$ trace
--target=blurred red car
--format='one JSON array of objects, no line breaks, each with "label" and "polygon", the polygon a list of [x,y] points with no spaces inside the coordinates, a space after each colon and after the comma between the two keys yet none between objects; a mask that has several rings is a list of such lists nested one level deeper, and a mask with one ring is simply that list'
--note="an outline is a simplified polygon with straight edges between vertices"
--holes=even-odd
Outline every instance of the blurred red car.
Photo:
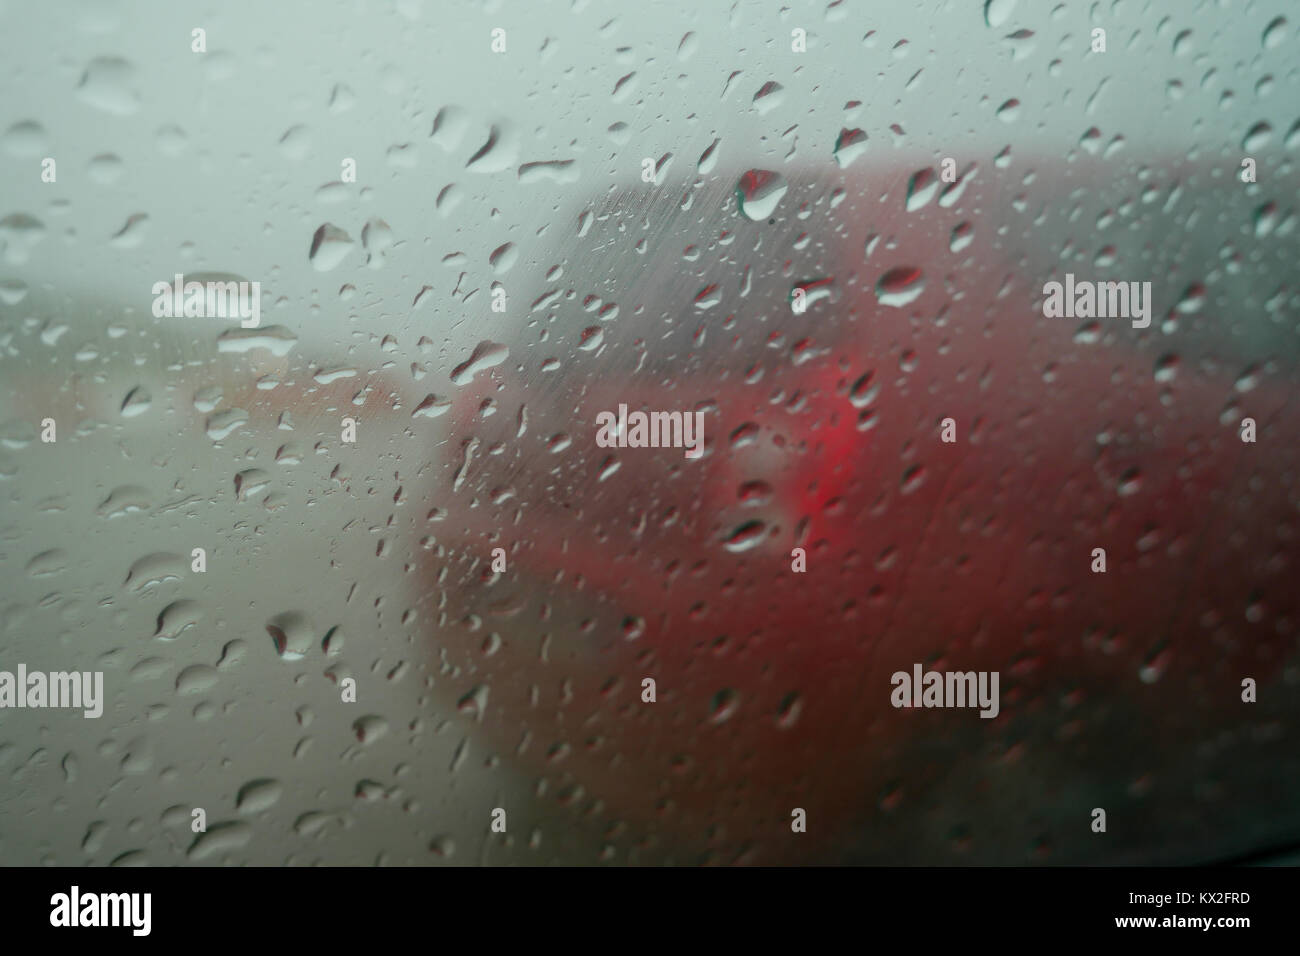
[{"label": "blurred red car", "polygon": [[[799,169],[768,223],[742,218],[725,178],[619,193],[583,211],[576,234],[530,260],[537,270],[576,267],[581,281],[513,291],[509,358],[461,385],[440,418],[407,417],[447,405],[397,380],[383,382],[358,413],[428,433],[442,453],[426,494],[430,520],[411,597],[439,624],[431,640],[454,664],[452,688],[493,746],[539,776],[538,793],[608,821],[607,839],[629,846],[630,860],[953,862],[1194,862],[1237,852],[1300,827],[1275,779],[1297,761],[1279,746],[1296,712],[1297,412],[1288,405],[1295,347],[1271,364],[1251,364],[1252,344],[1217,333],[1210,309],[1188,308],[1184,275],[1218,265],[1161,235],[1179,221],[1150,205],[1099,267],[1079,263],[1094,215],[1122,205],[1103,164],[1078,156],[1065,164],[1023,162],[973,170],[917,205],[918,159],[826,175]],[[1043,319],[1042,284],[1070,271],[1082,278],[1154,279],[1157,319],[1144,331],[1123,320]],[[889,675],[915,666],[1001,674],[1000,714],[893,708]],[[676,448],[599,448],[597,416],[622,404],[633,410],[703,414],[705,455],[693,461]],[[1249,211],[1211,188],[1212,170],[1168,172],[1215,219]],[[304,403],[346,409],[356,383],[310,389]],[[1093,808],[1109,811],[1109,833],[1092,832]],[[1244,679],[1258,681],[1258,703],[1243,703]],[[1256,442],[1241,440],[1244,419],[1255,421]],[[805,810],[807,833],[790,825]]]}]

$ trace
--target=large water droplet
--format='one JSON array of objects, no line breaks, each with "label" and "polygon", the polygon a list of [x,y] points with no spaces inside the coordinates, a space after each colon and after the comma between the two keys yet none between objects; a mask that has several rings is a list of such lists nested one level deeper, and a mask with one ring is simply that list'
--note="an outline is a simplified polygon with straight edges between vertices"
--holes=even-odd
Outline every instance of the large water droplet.
[{"label": "large water droplet", "polygon": [[272,639],[276,652],[282,660],[291,661],[301,659],[310,649],[315,642],[314,630],[305,614],[295,611],[290,611],[275,616],[267,623],[266,628]]},{"label": "large water droplet", "polygon": [[134,67],[124,59],[112,57],[99,57],[90,61],[83,73],[76,93],[82,101],[95,108],[114,115],[129,115],[139,110],[139,97],[130,86],[134,76]]},{"label": "large water droplet", "polygon": [[915,172],[909,181],[905,206],[906,210],[910,212],[920,209],[929,203],[937,192],[939,181],[931,169],[927,168]]},{"label": "large water droplet", "polygon": [[174,553],[156,552],[141,558],[132,565],[123,585],[137,592],[168,580],[179,580],[188,566],[182,557]]},{"label": "large water droplet", "polygon": [[759,221],[769,218],[788,189],[788,184],[784,177],[777,172],[757,169],[752,169],[743,174],[737,186],[737,198],[742,213],[751,220]]},{"label": "large water droplet", "polygon": [[157,621],[157,629],[154,635],[158,639],[168,641],[176,640],[185,630],[198,624],[203,618],[203,612],[197,601],[182,599],[169,604],[160,614]]},{"label": "large water droplet", "polygon": [[841,168],[847,168],[866,151],[868,143],[867,134],[861,129],[853,129],[843,128],[838,136],[834,148],[834,159]]},{"label": "large water droplet", "polygon": [[767,528],[764,522],[756,520],[751,520],[736,528],[725,542],[724,547],[729,551],[735,553],[742,553],[758,547],[763,541],[767,533]]},{"label": "large water droplet", "polygon": [[126,396],[121,407],[121,415],[125,418],[135,417],[148,411],[152,404],[152,397],[148,389],[142,386],[138,386],[130,390]]},{"label": "large water droplet", "polygon": [[469,359],[455,368],[450,377],[452,383],[459,386],[470,382],[477,373],[501,364],[509,356],[509,348],[505,345],[484,340],[477,345]]},{"label": "large water droplet", "polygon": [[994,28],[1002,26],[1010,16],[1016,5],[1017,0],[986,0],[984,11],[985,20],[987,25]]},{"label": "large water droplet", "polygon": [[280,799],[283,793],[284,787],[278,780],[268,778],[250,781],[240,788],[236,798],[236,806],[239,812],[245,814],[254,814],[259,813],[275,805]]},{"label": "large water droplet", "polygon": [[903,307],[916,300],[924,289],[925,284],[922,270],[912,265],[891,269],[881,277],[876,286],[876,293],[879,301],[884,305],[895,307]]},{"label": "large water droplet", "polygon": [[355,241],[346,232],[330,223],[325,223],[318,228],[313,236],[309,252],[309,259],[316,271],[329,271],[337,267],[350,250]]}]

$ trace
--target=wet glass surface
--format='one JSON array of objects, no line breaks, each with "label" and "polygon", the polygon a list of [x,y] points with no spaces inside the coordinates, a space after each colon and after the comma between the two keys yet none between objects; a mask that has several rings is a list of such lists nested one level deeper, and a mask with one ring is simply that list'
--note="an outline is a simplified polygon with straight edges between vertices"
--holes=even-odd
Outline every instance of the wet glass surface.
[{"label": "wet glass surface", "polygon": [[[28,864],[1198,863],[1283,850],[1300,836],[1297,402],[1297,18],[1289,3],[933,4],[403,3],[10,5],[0,37],[0,494],[0,671],[102,673],[102,714],[9,704],[0,713],[0,859]],[[933,672],[998,676],[990,706],[929,706],[894,679]],[[636,415],[661,415],[665,447],[636,447]],[[189,299],[184,282],[248,288],[249,297]],[[1079,284],[1099,285],[1110,314],[1080,314]],[[1052,282],[1068,285],[1069,314],[1051,314]]]}]

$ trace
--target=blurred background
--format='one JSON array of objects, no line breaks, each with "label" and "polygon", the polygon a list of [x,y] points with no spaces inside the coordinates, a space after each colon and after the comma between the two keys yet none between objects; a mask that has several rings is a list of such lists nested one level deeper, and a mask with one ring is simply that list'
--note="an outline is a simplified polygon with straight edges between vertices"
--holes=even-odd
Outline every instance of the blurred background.
[{"label": "blurred background", "polygon": [[[1078,864],[1168,864],[1268,858],[1300,841],[1297,381],[1297,150],[1300,138],[1297,14],[1286,0],[1066,4],[991,2],[457,2],[113,3],[0,4],[0,567],[0,670],[103,670],[107,701],[98,721],[63,710],[0,710],[0,860],[12,865]],[[222,273],[261,283],[261,323],[153,316],[153,285],[177,274]],[[889,675],[913,667],[1000,672],[1001,712],[894,710]],[[596,414],[619,407],[704,413],[706,453],[597,447]],[[1152,282],[1152,320],[1043,318],[1042,285],[1069,273],[1083,280]]]}]

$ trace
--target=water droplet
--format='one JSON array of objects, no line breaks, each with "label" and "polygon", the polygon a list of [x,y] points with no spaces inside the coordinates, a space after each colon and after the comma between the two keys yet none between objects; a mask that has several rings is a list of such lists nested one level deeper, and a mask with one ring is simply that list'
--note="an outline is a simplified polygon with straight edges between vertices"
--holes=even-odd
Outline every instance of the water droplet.
[{"label": "water droplet", "polygon": [[757,443],[760,432],[759,426],[752,422],[746,422],[734,429],[729,438],[730,444],[733,451],[753,445]]},{"label": "water droplet", "polygon": [[459,147],[469,127],[469,117],[466,111],[457,106],[445,106],[440,109],[434,119],[430,137],[439,147],[448,152],[452,151]]},{"label": "water droplet", "polygon": [[88,174],[91,180],[100,185],[110,185],[120,178],[124,170],[124,165],[120,158],[113,154],[101,154],[94,157],[89,163]]},{"label": "water droplet", "polygon": [[778,172],[756,169],[752,169],[743,174],[737,186],[737,197],[741,212],[752,221],[761,221],[770,217],[788,188],[787,180]]},{"label": "water droplet", "polygon": [[126,395],[121,407],[121,415],[125,418],[135,417],[148,411],[152,404],[152,397],[148,389],[138,385]]},{"label": "water droplet", "polygon": [[518,258],[517,248],[514,243],[508,242],[494,249],[489,258],[489,264],[495,274],[504,276],[513,266]]},{"label": "water droplet", "polygon": [[483,340],[475,348],[469,359],[455,368],[450,377],[452,384],[460,386],[470,382],[478,372],[500,365],[509,356],[509,350],[506,345]]},{"label": "water droplet", "polygon": [[924,483],[926,476],[926,469],[921,465],[912,465],[905,470],[900,483],[900,490],[903,495],[911,494],[917,491]]},{"label": "water droplet", "polygon": [[311,139],[305,125],[294,125],[285,132],[280,139],[278,145],[281,155],[292,161],[300,161],[304,159],[311,153],[312,147]]},{"label": "water droplet", "polygon": [[266,629],[272,639],[277,654],[282,660],[291,661],[302,659],[315,642],[314,631],[308,618],[301,612],[292,611],[279,614],[267,622]]},{"label": "water droplet", "polygon": [[453,857],[455,853],[456,844],[453,838],[447,835],[441,835],[432,839],[429,844],[429,851],[440,858],[449,859]]},{"label": "water droplet", "polygon": [[710,284],[699,291],[694,298],[694,306],[697,310],[705,311],[714,307],[720,303],[721,299],[720,286],[717,284]]},{"label": "water droplet", "polygon": [[724,547],[731,553],[742,553],[758,547],[763,541],[767,533],[767,527],[764,522],[757,520],[751,520],[737,527],[725,542]]},{"label": "water droplet", "polygon": [[519,183],[526,185],[542,182],[553,182],[561,184],[571,184],[580,180],[580,169],[575,160],[557,160],[526,163],[519,167],[517,175]]},{"label": "water droplet", "polygon": [[31,558],[26,567],[27,573],[34,577],[41,577],[56,574],[63,570],[67,562],[67,553],[60,549],[52,549],[40,553]]},{"label": "water droplet", "polygon": [[821,277],[813,279],[803,280],[792,286],[788,299],[792,303],[796,301],[796,295],[801,292],[805,309],[812,307],[815,303],[823,299],[833,302],[838,301],[839,293],[834,277]]},{"label": "water droplet", "polygon": [[1157,682],[1166,674],[1173,659],[1173,654],[1172,650],[1161,645],[1150,653],[1139,670],[1139,676],[1141,681],[1146,684],[1153,684]]},{"label": "water droplet", "polygon": [[1184,314],[1193,314],[1201,311],[1206,301],[1207,291],[1205,286],[1198,282],[1186,287],[1176,307],[1178,312]]},{"label": "water droplet", "polygon": [[344,366],[325,369],[320,369],[313,373],[313,380],[320,384],[330,384],[337,380],[355,377],[359,374],[356,368]]},{"label": "water droplet", "polygon": [[158,616],[154,637],[166,641],[176,640],[187,629],[198,624],[203,618],[203,612],[197,601],[182,599],[169,604]]},{"label": "water droplet", "polygon": [[938,190],[939,180],[931,169],[927,168],[915,172],[909,181],[905,205],[906,211],[911,212],[922,208],[932,200]]},{"label": "water droplet", "polygon": [[833,153],[836,163],[842,168],[847,168],[866,151],[868,143],[867,134],[861,129],[842,128],[835,143]]},{"label": "water droplet", "polygon": [[453,404],[450,399],[441,398],[430,392],[412,412],[412,417],[438,418],[447,413],[451,408]]},{"label": "water droplet", "polygon": [[1261,41],[1264,49],[1273,49],[1285,42],[1287,22],[1286,17],[1278,16],[1267,25],[1262,34]]},{"label": "water droplet", "polygon": [[352,727],[358,741],[364,745],[369,745],[386,735],[389,729],[389,724],[385,719],[377,715],[366,715],[355,720]]},{"label": "water droplet", "polygon": [[177,693],[182,696],[191,696],[201,694],[209,690],[217,683],[219,676],[215,668],[205,664],[195,664],[187,667],[178,674],[175,685]]},{"label": "water droplet", "polygon": [[752,99],[753,106],[761,114],[765,114],[780,105],[783,100],[783,87],[775,81],[767,81],[754,95]]},{"label": "water droplet", "polygon": [[881,304],[894,307],[903,307],[916,300],[924,290],[925,284],[922,270],[912,265],[891,269],[882,276],[876,286],[876,295]]},{"label": "water droplet", "polygon": [[970,246],[973,241],[973,228],[970,223],[964,221],[953,228],[950,238],[950,251],[955,253],[963,250]]},{"label": "water droplet", "polygon": [[1273,128],[1268,122],[1262,121],[1253,125],[1243,138],[1242,149],[1247,152],[1256,152],[1264,149],[1272,138]]},{"label": "water droplet", "polygon": [[722,724],[734,716],[740,706],[740,695],[733,689],[723,689],[715,694],[710,703],[709,722],[715,724]]},{"label": "water droplet", "polygon": [[786,695],[779,706],[776,720],[778,728],[789,729],[796,725],[802,713],[803,705],[802,696],[793,692]]},{"label": "water droplet", "polygon": [[330,271],[340,264],[354,244],[354,240],[343,230],[327,222],[319,227],[314,234],[309,253],[309,258],[315,270],[322,272]]},{"label": "water droplet", "polygon": [[701,155],[697,165],[697,169],[700,175],[707,175],[711,173],[716,166],[718,155],[718,147],[720,143],[720,138],[715,138],[712,143]]},{"label": "water droplet", "polygon": [[123,116],[136,112],[139,107],[139,97],[129,86],[134,78],[134,67],[124,59],[112,57],[99,57],[90,61],[82,75],[77,91],[78,97],[90,106],[109,114]]},{"label": "water droplet", "polygon": [[254,814],[262,812],[277,804],[283,795],[284,786],[277,780],[268,778],[250,781],[239,789],[236,799],[236,807],[239,812],[245,814]]},{"label": "water droplet", "polygon": [[198,835],[187,852],[188,858],[195,861],[203,861],[219,855],[241,849],[251,840],[253,833],[252,827],[243,822],[222,822],[210,825],[207,831]]},{"label": "water droplet", "polygon": [[768,503],[775,492],[770,484],[761,480],[746,481],[739,486],[737,493],[738,500],[742,505],[753,506],[760,506]]},{"label": "water droplet", "polygon": [[32,119],[18,122],[9,127],[0,139],[0,146],[11,155],[22,157],[32,157],[49,155],[49,139],[43,127]]},{"label": "water droplet", "polygon": [[856,408],[864,408],[871,404],[879,393],[879,385],[873,385],[874,371],[868,371],[855,382],[850,391],[849,398],[852,405]]},{"label": "water droplet", "polygon": [[13,213],[0,220],[0,248],[3,248],[5,262],[12,265],[20,265],[26,262],[33,247],[43,240],[46,230],[42,221],[25,213]]},{"label": "water droplet", "polygon": [[498,125],[493,125],[485,142],[466,164],[466,170],[477,173],[492,173],[504,171],[515,163],[518,151],[518,144],[510,130]]},{"label": "water droplet", "polygon": [[383,267],[383,255],[395,242],[392,230],[384,220],[375,218],[370,220],[362,227],[362,241],[363,247],[367,252],[367,265],[374,270]]},{"label": "water droplet", "polygon": [[1253,390],[1259,385],[1261,372],[1261,367],[1257,364],[1252,364],[1242,371],[1234,383],[1234,387],[1237,392],[1242,393],[1248,392]]},{"label": "water droplet", "polygon": [[342,84],[336,84],[332,90],[328,106],[330,112],[337,114],[350,110],[355,104],[355,95],[349,86]]},{"label": "water droplet", "polygon": [[96,509],[96,513],[107,518],[113,518],[133,512],[146,510],[149,505],[149,496],[147,490],[138,485],[123,485],[114,489]]},{"label": "water droplet", "polygon": [[156,552],[139,559],[131,566],[123,586],[135,591],[141,591],[169,580],[180,580],[188,566],[182,557],[174,553]]},{"label": "water droplet", "polygon": [[22,301],[28,293],[30,287],[21,279],[7,279],[0,281],[0,301],[7,305],[15,305]]},{"label": "water droplet", "polygon": [[277,357],[287,355],[297,343],[297,336],[283,326],[276,325],[253,329],[234,328],[226,330],[219,335],[217,341],[218,352],[229,353],[245,353],[259,349],[267,350]]},{"label": "water droplet", "polygon": [[986,0],[984,11],[985,20],[987,25],[994,28],[1001,27],[1010,16],[1016,5],[1017,0]]},{"label": "water droplet", "polygon": [[248,421],[250,415],[244,409],[232,408],[215,413],[207,419],[206,434],[214,441],[219,441],[225,438]]}]

